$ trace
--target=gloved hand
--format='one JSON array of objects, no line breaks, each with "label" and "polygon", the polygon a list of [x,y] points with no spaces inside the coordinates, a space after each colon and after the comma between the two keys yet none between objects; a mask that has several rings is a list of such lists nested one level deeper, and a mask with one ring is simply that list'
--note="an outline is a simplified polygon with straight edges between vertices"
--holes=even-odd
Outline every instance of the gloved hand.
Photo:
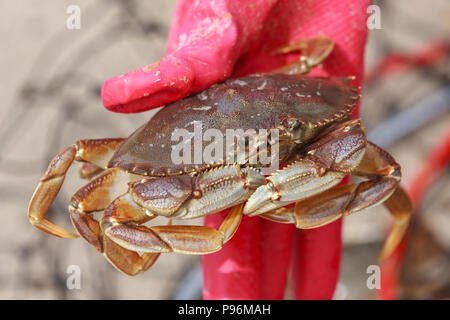
[{"label": "gloved hand", "polygon": [[[159,61],[132,72],[107,80],[102,89],[102,97],[105,107],[111,111],[127,113],[143,111],[166,104],[202,90],[225,79],[260,72],[268,72],[298,58],[298,53],[271,55],[273,50],[297,40],[324,35],[336,41],[334,50],[321,66],[314,69],[311,75],[356,76],[356,80],[351,84],[360,85],[362,78],[364,47],[366,39],[366,10],[369,4],[367,0],[293,0],[275,1],[271,0],[249,1],[216,0],[206,1],[179,0],[169,36],[166,56]],[[219,252],[203,256],[204,284],[204,299],[283,299],[292,252],[293,288],[296,299],[329,299],[333,296],[339,272],[341,245],[341,220],[320,228],[300,231],[292,225],[285,225],[264,220],[257,217],[244,217],[236,234]],[[205,218],[205,225],[217,227],[222,219],[223,215],[212,215]]]}]

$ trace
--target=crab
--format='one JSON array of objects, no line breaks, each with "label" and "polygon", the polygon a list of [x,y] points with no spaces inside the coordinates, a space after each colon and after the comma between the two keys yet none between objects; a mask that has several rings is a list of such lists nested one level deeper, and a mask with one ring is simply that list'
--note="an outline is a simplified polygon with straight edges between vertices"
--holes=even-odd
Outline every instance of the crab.
[{"label": "crab", "polygon": [[[79,236],[62,228],[46,218],[46,213],[59,192],[68,169],[75,160],[81,162],[80,174],[92,180],[72,196],[69,206],[70,219],[78,233],[101,253],[119,270],[128,275],[137,275],[149,269],[161,253],[206,254],[218,251],[236,232],[243,215],[256,216],[281,223],[290,223],[301,229],[317,228],[342,217],[383,202],[396,221],[380,255],[381,260],[392,252],[405,234],[412,209],[411,201],[400,184],[401,176],[400,167],[391,155],[366,139],[360,119],[352,120],[350,116],[359,98],[358,89],[349,84],[353,78],[315,77],[303,75],[324,60],[333,49],[333,41],[322,36],[293,43],[274,52],[280,54],[296,50],[302,51],[301,58],[269,74],[258,74],[226,80],[196,94],[167,105],[126,139],[120,138],[79,140],[56,155],[50,163],[30,201],[28,215],[31,224],[42,231],[61,238],[75,238]],[[244,143],[246,150],[257,150],[253,155],[268,151],[272,159],[279,159],[279,169],[266,176],[262,171],[268,165],[250,161],[250,152],[238,161],[232,157],[237,154],[233,148],[216,159],[174,163],[172,133],[177,129],[193,126],[200,121],[202,127],[226,135],[228,129],[277,131],[277,143],[268,145]],[[201,217],[231,208],[217,229],[205,226],[171,224],[173,220],[179,221]],[[362,178],[361,182],[338,185],[347,174]],[[143,225],[156,217],[165,217],[168,221],[167,225]],[[100,220],[94,218],[94,212],[104,212]]]}]

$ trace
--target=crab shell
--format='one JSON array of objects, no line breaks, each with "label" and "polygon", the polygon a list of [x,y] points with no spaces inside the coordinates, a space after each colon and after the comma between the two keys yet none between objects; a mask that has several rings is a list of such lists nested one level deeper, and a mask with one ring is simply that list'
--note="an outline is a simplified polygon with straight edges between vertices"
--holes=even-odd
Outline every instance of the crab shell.
[{"label": "crab shell", "polygon": [[[171,157],[172,135],[175,129],[185,129],[192,132],[196,121],[201,121],[202,130],[215,129],[225,135],[227,129],[258,130],[282,129],[281,137],[287,136],[295,140],[296,144],[301,144],[309,141],[330,125],[348,118],[358,98],[357,88],[348,85],[349,78],[331,78],[278,74],[257,74],[237,79],[230,79],[215,85],[200,93],[172,103],[163,108],[148,122],[128,137],[110,160],[108,167],[117,167],[136,174],[151,176],[175,175],[200,171],[226,162],[226,152],[222,161],[211,163],[173,164]],[[190,146],[193,155],[194,143]]]}]

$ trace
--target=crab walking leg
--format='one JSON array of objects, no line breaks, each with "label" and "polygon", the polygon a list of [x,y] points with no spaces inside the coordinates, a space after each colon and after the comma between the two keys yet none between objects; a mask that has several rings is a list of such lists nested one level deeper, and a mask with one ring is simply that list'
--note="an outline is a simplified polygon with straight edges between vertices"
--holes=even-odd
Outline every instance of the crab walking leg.
[{"label": "crab walking leg", "polygon": [[125,139],[123,138],[106,138],[104,139],[94,139],[80,140],[76,142],[77,150],[77,160],[83,161],[80,166],[79,173],[80,177],[84,179],[90,179],[108,167],[108,164],[114,153]]},{"label": "crab walking leg", "polygon": [[84,162],[80,164],[79,173],[80,178],[89,180],[91,179],[99,173],[104,171],[104,169],[94,164],[88,162]]},{"label": "crab walking leg", "polygon": [[[129,174],[119,169],[109,169],[76,192],[71,201],[69,206],[69,210],[72,223],[81,236],[102,253],[110,263],[120,271],[128,275],[135,275],[145,271],[153,265],[159,255],[158,253],[146,253],[141,256],[137,253],[121,247],[104,236],[98,221],[94,219],[92,212],[99,211],[103,211],[110,203],[127,189],[127,183],[142,177]],[[155,217],[147,214],[144,210],[127,210],[127,206],[122,206],[122,211],[117,214],[119,219],[125,219],[128,221],[139,224],[144,223]],[[112,213],[105,211],[104,216],[112,215]]]},{"label": "crab walking leg", "polygon": [[327,57],[332,51],[334,47],[334,42],[329,38],[320,35],[319,37],[301,40],[277,49],[272,52],[273,55],[283,54],[295,51],[301,51],[301,55],[299,59],[271,72],[275,74],[303,74],[307,73],[315,66],[316,66],[326,59]]},{"label": "crab walking leg", "polygon": [[[113,241],[106,236],[103,236],[103,246],[104,250],[103,254],[110,263],[120,271],[128,275],[134,276],[148,270],[156,261],[161,253],[146,252],[140,255],[137,252],[124,248]],[[110,206],[105,210],[100,224],[103,235],[105,227],[104,222],[107,218],[112,218],[116,221],[127,221],[131,223],[140,224],[144,223],[156,217],[156,215],[151,215],[147,212],[133,203],[127,196],[123,197],[119,197],[114,201],[116,205]],[[108,210],[110,208],[118,208],[114,211]],[[118,205],[117,202],[123,202]]]},{"label": "crab walking leg", "polygon": [[[204,226],[188,226],[178,225],[156,226],[149,227],[126,223],[125,219],[119,222],[116,214],[105,216],[102,222],[105,235],[120,246],[134,251],[151,252],[174,252],[188,254],[205,254],[215,252],[221,249],[223,245],[234,235],[241,221],[243,205],[242,204],[233,207],[220,226],[217,230],[213,228]],[[133,206],[135,211],[143,209],[138,209],[136,204],[130,199],[128,195],[123,195],[118,201],[113,202],[107,211],[111,212],[124,210],[120,207],[126,205],[130,210]]]},{"label": "crab walking leg", "polygon": [[[100,229],[98,221],[94,219],[92,213],[105,210],[112,201],[120,195],[126,192],[128,187],[127,184],[142,177],[130,174],[120,169],[115,168],[107,170],[80,189],[73,195],[69,205],[70,218],[75,228],[82,237],[100,252],[102,252],[102,240],[99,235]],[[137,219],[142,217],[138,214]]]},{"label": "crab walking leg", "polygon": [[394,218],[394,224],[390,232],[378,257],[378,261],[383,261],[393,253],[404,237],[408,228],[413,209],[413,205],[409,196],[402,186],[398,186],[394,192],[383,204]]},{"label": "crab walking leg", "polygon": [[33,195],[30,201],[28,209],[28,215],[30,223],[37,228],[47,233],[63,238],[77,238],[77,235],[62,228],[45,218],[46,213],[56,197],[64,180],[66,171],[67,171],[74,159],[76,154],[76,146],[70,146],[56,155],[51,162],[47,170],[41,178],[40,182]]},{"label": "crab walking leg", "polygon": [[68,147],[59,153],[53,158],[41,179],[30,201],[28,209],[28,216],[31,224],[37,228],[47,233],[63,238],[75,238],[79,236],[62,228],[45,218],[47,212],[57,195],[64,181],[65,175],[74,160],[90,162],[100,167],[105,168],[115,149],[122,143],[124,139],[118,138],[112,139],[80,140],[74,145]]},{"label": "crab walking leg", "polygon": [[114,153],[123,142],[126,138],[105,138],[103,139],[94,139],[80,140],[76,142],[77,150],[77,160],[82,161],[88,162],[96,165],[101,168],[106,169],[110,160]]},{"label": "crab walking leg", "polygon": [[393,217],[395,222],[391,232],[386,241],[378,259],[383,259],[389,256],[402,239],[408,226],[409,220],[412,210],[412,204],[406,193],[399,184],[400,180],[400,173],[399,166],[389,154],[369,141],[364,158],[352,174],[364,177],[371,177],[371,179],[357,184],[349,184],[333,188],[319,194],[298,202],[294,208],[282,208],[260,215],[262,217],[273,221],[285,223],[294,223],[299,229],[308,229],[320,227],[334,221],[339,218],[378,204],[383,202]]},{"label": "crab walking leg", "polygon": [[103,254],[108,261],[118,270],[125,274],[130,276],[134,276],[142,273],[148,270],[156,261],[159,257],[160,253],[144,253],[141,255],[136,252],[127,249],[122,247],[107,237],[103,236],[103,246],[104,250]]},{"label": "crab walking leg", "polygon": [[382,180],[384,176],[396,176],[398,180],[396,188],[383,204],[388,210],[394,219],[394,224],[378,258],[379,261],[383,260],[389,256],[402,240],[408,228],[411,215],[413,211],[413,204],[407,193],[399,183],[401,176],[400,167],[390,155],[384,150],[372,143],[368,142],[366,153],[363,161],[357,169],[355,175],[370,177],[380,175]]}]

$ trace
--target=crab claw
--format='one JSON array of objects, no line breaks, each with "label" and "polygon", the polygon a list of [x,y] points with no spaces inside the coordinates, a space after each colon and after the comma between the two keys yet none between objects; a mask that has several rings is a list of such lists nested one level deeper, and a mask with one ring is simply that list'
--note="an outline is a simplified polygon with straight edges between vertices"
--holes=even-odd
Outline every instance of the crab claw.
[{"label": "crab claw", "polygon": [[334,42],[329,38],[323,36],[319,36],[314,38],[304,39],[300,41],[292,43],[286,46],[278,48],[272,52],[272,55],[284,54],[299,50],[302,54],[299,60],[294,61],[272,72],[273,73],[301,74],[309,72],[311,68],[317,66],[327,58],[334,48]]},{"label": "crab claw", "polygon": [[302,159],[283,169],[267,179],[268,183],[259,187],[252,195],[247,202],[244,208],[244,214],[253,216],[279,208],[321,192],[339,183],[345,174],[330,171],[322,175],[321,168],[311,160],[307,159]]}]

